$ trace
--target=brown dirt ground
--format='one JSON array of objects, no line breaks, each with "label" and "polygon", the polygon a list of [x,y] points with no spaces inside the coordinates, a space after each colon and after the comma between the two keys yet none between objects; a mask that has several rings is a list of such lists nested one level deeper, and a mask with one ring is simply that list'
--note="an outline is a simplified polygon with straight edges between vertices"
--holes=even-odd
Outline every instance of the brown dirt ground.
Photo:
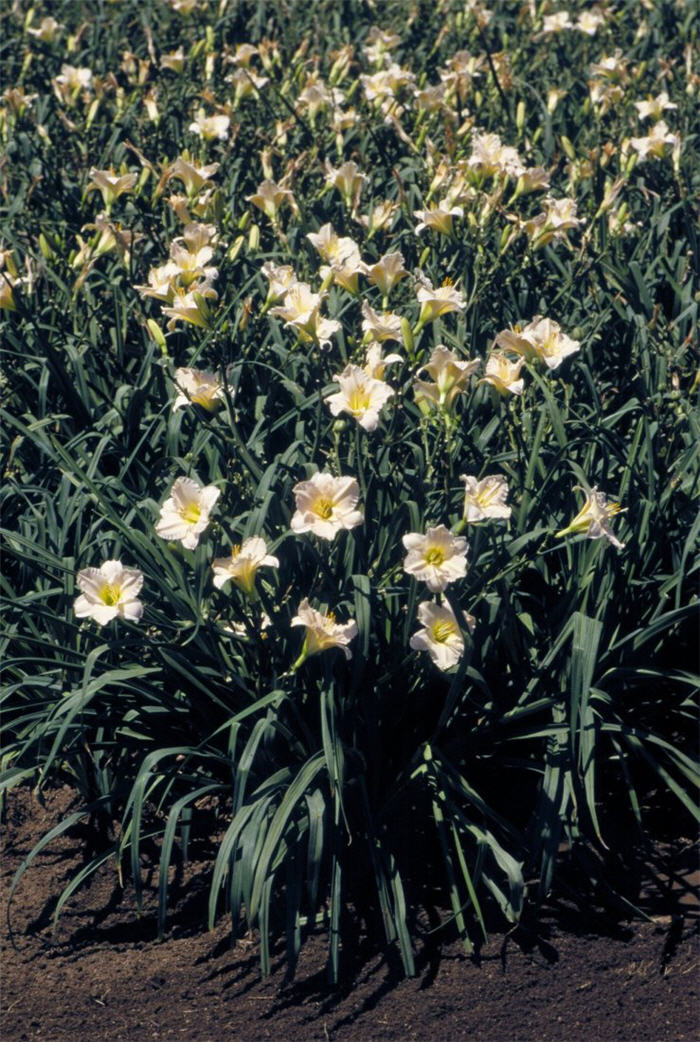
[{"label": "brown dirt ground", "polygon": [[[230,1036],[241,1042],[293,1037],[300,1042],[449,1041],[465,1039],[488,1042],[693,1042],[700,1037],[697,964],[697,904],[687,872],[681,888],[657,887],[654,921],[619,924],[550,910],[534,929],[493,937],[474,959],[454,943],[417,952],[418,978],[403,981],[395,955],[372,951],[361,936],[346,957],[344,982],[332,991],[326,984],[324,936],[312,937],[303,948],[294,984],[285,984],[281,948],[270,980],[260,980],[256,941],[247,939],[231,950],[225,920],[211,933],[201,930],[205,892],[201,879],[206,864],[195,862],[180,889],[165,942],[155,943],[153,880],[149,880],[144,914],[138,917],[127,893],[119,892],[113,868],[107,868],[69,902],[53,936],[50,921],[57,894],[81,861],[84,847],[79,830],[48,847],[28,870],[14,897],[11,919],[15,948],[4,927],[0,1036],[4,1042],[145,1042],[149,1040],[216,1042]],[[49,793],[43,806],[25,790],[11,794],[1,870],[3,915],[12,874],[39,837],[61,818],[72,798],[68,789]]]}]

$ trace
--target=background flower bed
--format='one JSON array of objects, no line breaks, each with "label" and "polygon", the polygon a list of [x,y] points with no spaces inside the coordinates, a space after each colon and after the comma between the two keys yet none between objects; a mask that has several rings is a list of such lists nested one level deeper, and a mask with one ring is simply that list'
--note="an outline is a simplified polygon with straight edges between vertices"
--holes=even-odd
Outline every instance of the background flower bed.
[{"label": "background flower bed", "polygon": [[[223,906],[261,928],[263,969],[269,967],[268,933],[284,928],[292,967],[305,932],[320,921],[330,926],[330,972],[337,974],[341,912],[348,900],[378,919],[411,973],[417,914],[427,882],[438,887],[467,946],[478,933],[486,895],[517,920],[524,892],[546,894],[562,839],[581,852],[593,878],[631,821],[643,829],[646,803],[692,814],[697,519],[696,236],[691,201],[696,194],[694,23],[686,4],[651,4],[639,28],[630,4],[606,8],[594,34],[570,28],[547,31],[548,12],[502,3],[487,18],[480,4],[388,7],[381,27],[400,36],[365,51],[372,25],[361,5],[316,4],[305,14],[253,5],[66,6],[54,35],[18,4],[2,14],[9,50],[3,106],[5,468],[3,519],[6,607],[4,786],[67,777],[83,791],[87,814],[123,823],[64,891],[58,907],[93,870],[114,857],[139,894],[143,835],[161,835],[161,865],[186,855],[189,832],[213,799],[226,830],[212,879],[210,918]],[[467,573],[443,593],[457,620],[472,615],[455,671],[443,673],[411,646],[420,601],[437,600],[404,571],[402,537],[443,523],[469,542]],[[383,300],[403,321],[384,379],[393,391],[372,431],[327,405],[346,363],[365,363],[362,302],[383,312]],[[521,396],[478,383],[496,337],[538,316],[554,320],[580,347],[555,368],[528,359]],[[327,540],[292,530],[296,486],[321,471],[354,478],[364,522]],[[143,574],[141,621],[83,622],[75,614],[77,573],[116,558]],[[330,222],[369,265],[400,250],[408,274],[387,294],[359,272],[357,295],[319,272],[319,255],[307,236]],[[193,548],[158,537],[155,527],[175,481],[186,475],[220,494]],[[140,292],[190,223],[213,225],[212,254],[160,302]],[[480,366],[441,414],[413,393],[438,344]],[[297,618],[303,599],[357,628],[349,659],[332,650],[304,660]],[[597,487],[626,510],[610,522],[623,549],[583,536],[556,538],[582,506],[575,486]],[[213,586],[212,561],[259,535],[280,566],[260,571],[254,590]],[[325,297],[308,322],[274,314],[264,264],[286,265]],[[507,479],[511,518],[465,524],[463,474]],[[216,411],[188,401],[174,409],[184,368],[210,371],[222,390]],[[634,103],[668,91],[667,141],[653,147]],[[460,209],[443,228],[415,229],[466,170]],[[432,321],[425,310],[419,273],[460,307]],[[230,118],[226,139],[189,130],[200,109]],[[91,171],[122,168],[137,177],[114,199]],[[479,160],[479,139],[488,132],[517,155],[498,153],[494,173]],[[523,193],[516,161],[549,175],[549,189]],[[395,62],[395,94],[373,99],[375,70]],[[366,176],[344,194],[329,183],[347,161]],[[266,179],[282,186],[279,212],[254,201]],[[314,76],[343,93],[313,111]],[[447,93],[435,108],[412,93],[415,88],[444,83]],[[424,851],[425,875],[407,870],[407,844]],[[395,208],[386,226],[372,231],[372,215],[385,200]],[[263,45],[243,76],[241,43]],[[165,924],[168,873],[161,872],[160,929]],[[72,86],[66,62],[92,73]],[[189,171],[216,164],[200,186]]]}]

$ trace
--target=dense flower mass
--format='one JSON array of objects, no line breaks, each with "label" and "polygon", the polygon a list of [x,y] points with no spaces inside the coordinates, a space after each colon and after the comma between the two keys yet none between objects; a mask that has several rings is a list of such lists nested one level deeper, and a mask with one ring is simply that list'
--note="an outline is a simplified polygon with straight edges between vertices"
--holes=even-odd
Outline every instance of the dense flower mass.
[{"label": "dense flower mass", "polygon": [[666,783],[690,810],[688,758],[674,746],[690,717],[687,653],[696,594],[698,280],[692,220],[698,168],[696,35],[690,0],[557,0],[243,4],[238,0],[71,3],[7,0],[0,107],[0,187],[4,208],[0,245],[3,455],[3,551],[7,563],[10,717],[0,790],[25,779],[42,787],[57,770],[123,816],[116,853],[138,879],[140,829],[162,830],[159,915],[162,933],[170,857],[199,815],[223,825],[210,905],[255,928],[286,921],[291,959],[314,924],[330,928],[329,966],[336,972],[346,899],[378,915],[410,974],[415,970],[406,855],[394,825],[414,813],[418,832],[439,838],[428,869],[450,892],[438,901],[466,939],[484,887],[516,924],[527,878],[549,885],[559,842],[610,846],[621,806],[640,814]]}]

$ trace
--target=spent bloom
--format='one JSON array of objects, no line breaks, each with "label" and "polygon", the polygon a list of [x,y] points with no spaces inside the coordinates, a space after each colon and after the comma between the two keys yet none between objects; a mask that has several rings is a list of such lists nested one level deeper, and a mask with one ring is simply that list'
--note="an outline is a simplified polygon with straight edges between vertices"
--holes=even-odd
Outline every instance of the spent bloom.
[{"label": "spent bloom", "polygon": [[224,399],[224,389],[218,377],[212,372],[185,367],[175,369],[175,381],[178,393],[173,404],[173,411],[190,404],[196,404],[212,413]]},{"label": "spent bloom", "polygon": [[467,540],[463,537],[454,535],[442,524],[436,527],[429,527],[426,534],[412,533],[403,536],[402,542],[408,552],[403,565],[404,571],[419,580],[425,581],[431,592],[442,592],[448,584],[465,576],[467,568]]},{"label": "spent bloom", "polygon": [[138,598],[143,582],[143,573],[137,569],[125,568],[119,560],[107,560],[98,568],[91,567],[82,570],[77,574],[76,582],[81,592],[74,604],[75,615],[79,618],[93,618],[99,625],[103,625],[118,617],[137,622],[141,617],[144,608]]},{"label": "spent bloom", "polygon": [[326,399],[334,417],[346,412],[352,415],[365,430],[372,431],[378,427],[380,411],[395,391],[382,380],[372,377],[362,368],[356,365],[349,364],[341,374],[334,377],[341,389]]},{"label": "spent bloom", "polygon": [[295,496],[296,511],[291,520],[291,530],[297,534],[309,531],[323,539],[332,540],[338,532],[344,529],[349,530],[364,521],[363,513],[356,508],[359,497],[359,483],[352,477],[336,477],[326,472],[318,472],[309,479],[299,483],[292,489]]},{"label": "spent bloom", "polygon": [[172,486],[170,497],[166,500],[161,508],[159,519],[155,526],[156,533],[162,538],[173,541],[180,541],[185,548],[194,549],[198,544],[200,536],[208,526],[211,512],[220,495],[220,490],[213,485],[203,486],[193,479],[182,476],[178,478]]},{"label": "spent bloom", "polygon": [[505,501],[509,492],[506,480],[502,475],[490,475],[479,480],[474,476],[461,475],[460,478],[465,484],[464,519],[467,523],[475,523],[492,518],[506,521],[511,515],[511,507],[507,505]]},{"label": "spent bloom", "polygon": [[[620,504],[606,500],[605,494],[601,492],[594,486],[586,495],[584,505],[568,526],[556,533],[557,538],[572,534],[585,533],[589,539],[599,539],[605,537],[616,549],[622,549],[625,544],[619,541],[611,530],[609,522],[612,517],[621,512]],[[581,491],[586,491],[578,486]]]},{"label": "spent bloom", "polygon": [[261,567],[279,568],[279,561],[277,557],[268,554],[265,540],[259,536],[254,536],[247,539],[240,545],[232,546],[230,556],[212,560],[212,568],[214,572],[213,583],[216,588],[220,589],[231,579],[248,596],[254,595],[257,570]]},{"label": "spent bloom", "polygon": [[344,624],[337,623],[335,616],[332,612],[325,615],[310,606],[308,598],[304,598],[299,604],[298,613],[291,621],[292,626],[306,626],[306,632],[302,651],[300,656],[293,668],[298,668],[308,656],[336,647],[341,648],[347,660],[353,656],[348,646],[350,642],[358,634],[358,628],[354,619]]},{"label": "spent bloom", "polygon": [[465,644],[460,627],[452,609],[447,603],[441,604],[427,601],[418,604],[418,620],[422,627],[410,638],[410,647],[415,650],[428,652],[433,662],[440,670],[445,671],[456,665],[464,652]]}]

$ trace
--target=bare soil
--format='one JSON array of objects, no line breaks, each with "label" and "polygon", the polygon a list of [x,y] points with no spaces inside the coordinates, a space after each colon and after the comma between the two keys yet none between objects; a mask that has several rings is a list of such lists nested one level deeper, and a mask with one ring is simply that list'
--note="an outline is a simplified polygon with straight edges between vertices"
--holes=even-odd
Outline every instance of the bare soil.
[{"label": "bare soil", "polygon": [[[206,896],[206,861],[193,861],[173,892],[176,899],[165,941],[156,943],[154,877],[147,877],[145,912],[138,916],[128,889],[122,892],[113,866],[107,865],[67,904],[54,935],[50,924],[56,897],[84,858],[86,837],[78,828],[45,849],[28,870],[15,893],[11,913],[12,938],[4,927],[0,1036],[4,1042],[145,1042],[152,1039],[200,1042],[278,1040],[341,1042],[472,1040],[486,1042],[693,1042],[700,1037],[697,900],[692,890],[698,878],[684,842],[684,870],[656,880],[647,902],[653,921],[616,922],[594,912],[583,917],[564,902],[548,909],[535,926],[493,936],[477,955],[469,957],[457,943],[425,944],[417,953],[418,977],[405,981],[396,954],[375,950],[358,928],[343,952],[344,977],[339,987],[330,990],[325,975],[326,938],[320,933],[305,944],[293,984],[285,981],[281,947],[270,979],[260,979],[257,943],[252,937],[231,948],[225,919],[210,933],[202,929]],[[68,789],[49,793],[43,806],[25,789],[10,795],[1,874],[4,911],[12,875],[37,840],[63,816],[73,797]]]}]

